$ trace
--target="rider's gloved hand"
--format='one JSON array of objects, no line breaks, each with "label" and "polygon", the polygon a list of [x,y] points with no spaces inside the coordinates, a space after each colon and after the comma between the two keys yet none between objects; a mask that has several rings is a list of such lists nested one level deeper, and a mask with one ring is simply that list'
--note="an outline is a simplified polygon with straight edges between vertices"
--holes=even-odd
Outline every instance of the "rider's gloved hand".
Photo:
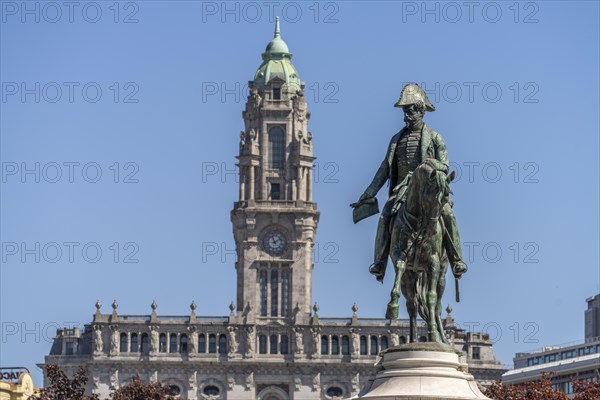
[{"label": "rider's gloved hand", "polygon": [[452,268],[453,274],[456,278],[460,279],[463,274],[468,270],[467,266],[461,261],[459,261],[454,264]]}]

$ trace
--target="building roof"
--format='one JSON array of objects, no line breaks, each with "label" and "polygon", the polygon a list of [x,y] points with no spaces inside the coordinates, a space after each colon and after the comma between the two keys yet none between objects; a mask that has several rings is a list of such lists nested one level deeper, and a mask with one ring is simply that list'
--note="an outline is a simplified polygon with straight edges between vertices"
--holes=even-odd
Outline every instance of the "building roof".
[{"label": "building roof", "polygon": [[278,78],[282,80],[285,85],[291,86],[300,89],[301,84],[300,79],[295,68],[291,62],[292,55],[285,41],[281,38],[279,20],[277,16],[275,28],[274,37],[268,44],[262,56],[263,62],[256,72],[254,78],[254,88],[262,89],[269,85],[274,78]]}]

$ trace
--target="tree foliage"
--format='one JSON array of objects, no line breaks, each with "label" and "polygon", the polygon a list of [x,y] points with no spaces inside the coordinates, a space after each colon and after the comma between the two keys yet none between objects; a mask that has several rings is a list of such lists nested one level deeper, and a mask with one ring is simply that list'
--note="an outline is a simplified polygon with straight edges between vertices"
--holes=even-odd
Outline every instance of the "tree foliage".
[{"label": "tree foliage", "polygon": [[[499,381],[494,382],[485,392],[485,395],[494,400],[568,400],[569,398],[565,393],[553,390],[551,380],[549,374],[544,374],[541,380],[512,386],[505,386]],[[600,400],[600,379],[593,382],[580,381],[576,379],[572,379],[574,394],[573,400]]]},{"label": "tree foliage", "polygon": [[132,379],[132,382],[118,389],[111,394],[111,400],[173,400],[176,398],[171,395],[171,390],[167,385],[157,382],[148,384],[142,383],[137,373]]},{"label": "tree foliage", "polygon": [[85,395],[85,387],[88,380],[87,375],[87,370],[81,366],[77,371],[72,379],[69,379],[64,371],[63,371],[56,365],[49,365],[45,367],[47,379],[49,385],[45,388],[41,390],[41,400],[99,400],[98,395],[89,396]]}]

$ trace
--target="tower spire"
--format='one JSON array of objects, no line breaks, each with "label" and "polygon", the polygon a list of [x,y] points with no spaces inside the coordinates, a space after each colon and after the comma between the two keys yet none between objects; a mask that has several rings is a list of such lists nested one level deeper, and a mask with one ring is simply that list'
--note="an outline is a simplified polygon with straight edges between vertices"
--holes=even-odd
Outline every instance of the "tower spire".
[{"label": "tower spire", "polygon": [[277,15],[275,23],[275,27],[274,38],[279,38],[280,36],[280,29],[279,18]]}]

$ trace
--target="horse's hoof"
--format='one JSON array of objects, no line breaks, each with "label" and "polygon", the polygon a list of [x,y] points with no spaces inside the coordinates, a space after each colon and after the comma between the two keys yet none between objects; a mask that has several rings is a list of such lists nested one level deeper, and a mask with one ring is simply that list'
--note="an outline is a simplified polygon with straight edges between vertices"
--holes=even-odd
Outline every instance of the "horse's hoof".
[{"label": "horse's hoof", "polygon": [[373,263],[369,268],[369,273],[375,276],[377,281],[383,283],[383,281],[385,273],[385,266],[382,265],[377,263]]},{"label": "horse's hoof", "polygon": [[391,320],[396,320],[398,317],[398,310],[399,308],[397,304],[395,305],[388,305],[385,316],[386,319]]}]

